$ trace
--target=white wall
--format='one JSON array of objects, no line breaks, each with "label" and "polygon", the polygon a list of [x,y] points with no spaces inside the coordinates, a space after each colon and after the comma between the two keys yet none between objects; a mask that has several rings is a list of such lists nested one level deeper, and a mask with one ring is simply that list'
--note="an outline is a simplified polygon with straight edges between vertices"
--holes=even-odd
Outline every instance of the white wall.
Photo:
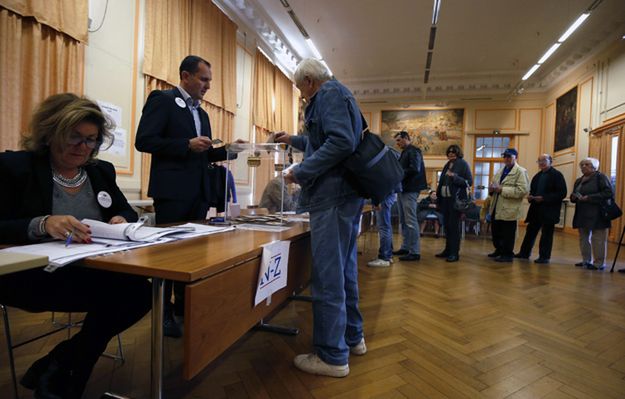
[{"label": "white wall", "polygon": [[139,198],[140,180],[140,154],[134,150],[134,135],[143,102],[143,79],[138,73],[138,60],[142,58],[142,46],[136,46],[140,48],[135,55],[135,40],[139,40],[143,29],[141,8],[137,19],[137,6],[144,6],[140,0],[128,1],[110,0],[106,8],[106,0],[90,0],[89,5],[92,22],[90,30],[95,30],[101,24],[100,29],[95,32],[90,32],[85,52],[85,95],[92,99],[109,103],[121,108],[122,119],[120,128],[125,130],[125,152],[121,155],[113,155],[110,150],[101,152],[99,157],[115,163],[118,173],[118,183],[129,199]]}]

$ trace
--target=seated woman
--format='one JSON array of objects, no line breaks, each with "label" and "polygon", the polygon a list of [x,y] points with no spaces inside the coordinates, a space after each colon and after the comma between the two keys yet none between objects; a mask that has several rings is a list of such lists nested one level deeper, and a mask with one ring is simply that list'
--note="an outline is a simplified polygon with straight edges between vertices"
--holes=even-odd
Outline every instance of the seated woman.
[{"label": "seated woman", "polygon": [[418,205],[418,211],[417,218],[420,225],[420,232],[423,236],[427,220],[433,220],[435,237],[439,238],[440,227],[443,222],[443,215],[439,210],[439,206],[437,202],[437,195],[435,190],[430,190],[429,195],[420,201]]},{"label": "seated woman", "polygon": [[[28,132],[22,139],[24,151],[0,153],[0,230],[0,245],[19,245],[54,239],[64,240],[71,234],[74,243],[91,243],[90,227],[80,222],[84,217],[117,223],[137,221],[137,216],[115,182],[115,172],[112,164],[94,159],[103,141],[111,137],[111,126],[96,103],[86,99],[68,93],[50,96],[35,109]],[[71,338],[58,344],[49,354],[33,363],[20,382],[25,388],[34,389],[36,398],[80,398],[95,364],[111,339],[140,320],[151,309],[151,286],[145,278],[97,270],[72,264],[52,272],[36,269],[0,276],[0,303],[30,311],[87,312],[81,330]]]}]

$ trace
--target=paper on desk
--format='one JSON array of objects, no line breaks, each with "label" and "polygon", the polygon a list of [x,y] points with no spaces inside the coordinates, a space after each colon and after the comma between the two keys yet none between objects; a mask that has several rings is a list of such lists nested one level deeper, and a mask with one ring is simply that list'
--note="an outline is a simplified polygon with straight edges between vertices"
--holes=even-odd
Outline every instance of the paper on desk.
[{"label": "paper on desk", "polygon": [[[52,241],[36,244],[12,247],[0,251],[1,252],[23,253],[35,255],[48,256],[49,260],[49,264],[46,270],[53,271],[70,263],[78,260],[93,256],[111,253],[152,245],[156,243],[130,242],[126,242],[128,245],[114,246],[106,244],[93,243],[91,244],[84,244],[76,243],[66,247],[64,241]],[[161,239],[159,243],[171,241],[170,239]]]},{"label": "paper on desk", "polygon": [[242,230],[253,230],[257,231],[276,232],[280,232],[288,230],[292,228],[292,226],[276,226],[272,225],[252,224],[238,224],[235,228]]},{"label": "paper on desk", "polygon": [[184,239],[207,235],[229,231],[234,230],[234,227],[230,226],[214,226],[202,224],[192,223],[187,223],[177,227],[193,229],[191,230],[193,231],[176,233],[168,236],[175,239]]}]

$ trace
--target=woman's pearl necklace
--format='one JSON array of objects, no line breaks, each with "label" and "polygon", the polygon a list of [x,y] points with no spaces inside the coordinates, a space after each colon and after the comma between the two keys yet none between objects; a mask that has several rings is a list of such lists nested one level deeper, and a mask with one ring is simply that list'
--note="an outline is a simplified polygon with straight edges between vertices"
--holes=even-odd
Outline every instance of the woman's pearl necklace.
[{"label": "woman's pearl necklace", "polygon": [[79,168],[78,172],[75,177],[70,178],[66,178],[59,173],[53,169],[53,181],[58,184],[64,187],[69,188],[76,188],[81,186],[85,182],[87,178],[87,174],[83,168]]}]

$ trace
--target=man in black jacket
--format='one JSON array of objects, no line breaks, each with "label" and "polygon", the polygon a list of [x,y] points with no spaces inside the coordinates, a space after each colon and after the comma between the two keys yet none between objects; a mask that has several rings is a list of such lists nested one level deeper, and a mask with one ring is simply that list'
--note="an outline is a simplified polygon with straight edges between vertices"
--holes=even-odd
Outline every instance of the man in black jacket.
[{"label": "man in black jacket", "polygon": [[[148,195],[154,199],[156,224],[173,223],[194,220],[205,219],[214,193],[209,166],[211,162],[225,160],[227,155],[224,147],[212,148],[212,132],[207,112],[202,109],[200,101],[208,90],[212,79],[211,64],[197,56],[189,55],[182,61],[179,69],[180,85],[176,88],[169,90],[155,90],[151,92],[144,107],[137,131],[135,147],[140,151],[152,154]],[[167,281],[165,287],[164,335],[178,338],[183,334],[173,318],[173,309],[179,315],[184,314],[184,284],[174,282],[175,305],[170,303],[171,291],[171,282]]]},{"label": "man in black jacket", "polygon": [[402,191],[398,197],[399,203],[400,221],[402,228],[402,243],[401,247],[398,251],[394,251],[393,254],[400,255],[399,260],[404,261],[415,261],[420,260],[420,241],[419,226],[417,218],[417,202],[420,191],[427,187],[423,157],[420,149],[412,145],[410,135],[405,131],[401,131],[395,135],[395,140],[398,147],[403,150],[399,160],[404,170],[404,178],[402,182]]},{"label": "man in black jacket", "polygon": [[527,225],[526,232],[520,251],[515,256],[516,258],[529,259],[538,231],[542,229],[539,247],[539,256],[534,263],[545,264],[549,263],[552,249],[554,227],[559,221],[561,204],[567,192],[566,182],[561,172],[552,167],[552,157],[548,154],[542,154],[537,161],[540,171],[532,178],[528,200],[530,205],[526,220]]}]

